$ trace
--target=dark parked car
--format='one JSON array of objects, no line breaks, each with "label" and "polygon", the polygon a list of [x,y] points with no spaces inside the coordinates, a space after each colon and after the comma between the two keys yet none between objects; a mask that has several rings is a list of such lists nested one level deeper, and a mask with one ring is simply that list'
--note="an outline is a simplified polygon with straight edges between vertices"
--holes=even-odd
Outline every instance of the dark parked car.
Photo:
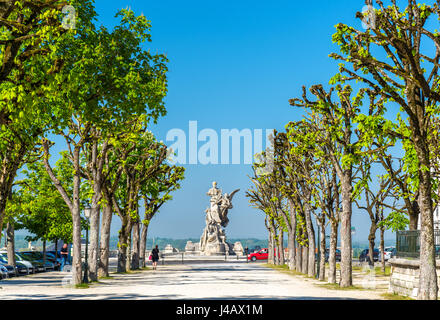
[{"label": "dark parked car", "polygon": [[1,263],[0,266],[0,280],[2,280],[6,278],[8,278],[8,271],[6,267],[4,267]]},{"label": "dark parked car", "polygon": [[[16,251],[15,256],[16,264],[19,268],[19,273],[24,274],[23,267],[22,269],[23,266],[27,268],[26,273],[35,273],[34,266],[30,263],[32,262],[27,261],[20,256]],[[3,251],[0,251],[0,256],[7,260],[7,252]]]},{"label": "dark parked car", "polygon": [[[369,249],[364,249],[361,253],[359,257],[359,261],[362,262],[369,262]],[[375,262],[379,260],[379,251],[378,249],[374,249],[373,254],[373,259]]]},{"label": "dark parked car", "polygon": [[[18,259],[17,258],[15,262],[16,268],[14,269],[18,272],[15,274],[20,275],[24,275],[29,273],[28,267]],[[8,263],[7,256],[4,254],[0,254],[0,263],[7,265]]]},{"label": "dark parked car", "polygon": [[1,265],[7,269],[8,278],[9,277],[14,277],[16,275],[14,267],[10,265],[8,265],[3,261],[5,260],[0,260],[0,265]]},{"label": "dark parked car", "polygon": [[[336,261],[339,262],[341,261],[341,251],[338,249],[336,249],[336,255],[335,253],[336,259]],[[329,258],[329,248],[326,249],[325,257],[325,261],[328,262]]]},{"label": "dark parked car", "polygon": [[61,258],[58,256],[59,257],[55,258],[55,253],[50,252],[46,252],[46,259],[54,264],[54,266],[55,270],[59,270],[61,265]]},{"label": "dark parked car", "polygon": [[20,253],[16,253],[24,260],[29,261],[32,265],[34,269],[34,273],[37,272],[43,272],[45,271],[45,267],[43,263],[43,261],[40,261],[31,255],[23,253],[24,252],[18,252]]},{"label": "dark parked car", "polygon": [[44,265],[43,261],[43,257],[42,253],[34,251],[27,251],[25,252],[20,252],[20,254],[24,259],[29,261],[36,267],[36,271],[41,272],[47,271],[51,271],[55,270],[55,265],[47,259],[46,263]]},{"label": "dark parked car", "polygon": [[22,263],[18,261],[16,261],[16,270],[18,275],[26,275],[30,273],[29,269],[28,268],[27,266]]}]

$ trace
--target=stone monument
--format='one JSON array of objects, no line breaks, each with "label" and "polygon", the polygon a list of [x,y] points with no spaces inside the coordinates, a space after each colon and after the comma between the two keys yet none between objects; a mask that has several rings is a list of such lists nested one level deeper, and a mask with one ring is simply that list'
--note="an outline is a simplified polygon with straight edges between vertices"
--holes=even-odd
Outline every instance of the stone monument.
[{"label": "stone monument", "polygon": [[235,242],[232,250],[233,250],[236,255],[241,256],[243,255],[244,250],[242,245],[241,242]]},{"label": "stone monument", "polygon": [[210,198],[210,207],[205,210],[206,214],[205,223],[206,221],[206,226],[200,240],[199,249],[201,255],[217,255],[234,254],[229,245],[226,241],[226,237],[224,229],[229,223],[228,214],[229,209],[233,209],[232,202],[232,198],[240,189],[235,190],[229,195],[228,193],[222,194],[222,190],[217,188],[217,183],[213,182],[212,187],[207,194]]}]

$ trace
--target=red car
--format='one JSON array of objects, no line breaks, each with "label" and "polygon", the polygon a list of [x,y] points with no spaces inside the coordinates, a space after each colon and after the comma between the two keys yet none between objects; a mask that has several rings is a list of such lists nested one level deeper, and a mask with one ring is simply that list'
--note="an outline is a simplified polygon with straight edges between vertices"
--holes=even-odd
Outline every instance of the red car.
[{"label": "red car", "polygon": [[264,248],[254,253],[249,254],[248,256],[248,260],[254,261],[259,260],[267,260],[268,258],[268,249],[266,248]]}]

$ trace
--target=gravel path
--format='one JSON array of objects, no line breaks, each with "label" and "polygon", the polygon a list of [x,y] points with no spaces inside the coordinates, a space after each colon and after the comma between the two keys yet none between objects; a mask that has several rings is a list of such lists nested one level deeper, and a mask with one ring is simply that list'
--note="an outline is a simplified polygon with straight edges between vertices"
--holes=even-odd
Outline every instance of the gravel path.
[{"label": "gravel path", "polygon": [[258,263],[228,262],[226,263],[217,263],[186,265],[171,265],[159,266],[157,271],[146,270],[128,274],[112,274],[113,278],[102,280],[98,283],[93,284],[87,289],[74,289],[65,284],[69,276],[69,272],[53,272],[8,279],[0,282],[0,300],[7,299],[116,299],[120,300],[127,299],[289,299],[307,300],[314,299],[383,299],[378,291],[368,290],[332,290],[317,286],[318,281],[298,276],[294,276],[265,267]]}]

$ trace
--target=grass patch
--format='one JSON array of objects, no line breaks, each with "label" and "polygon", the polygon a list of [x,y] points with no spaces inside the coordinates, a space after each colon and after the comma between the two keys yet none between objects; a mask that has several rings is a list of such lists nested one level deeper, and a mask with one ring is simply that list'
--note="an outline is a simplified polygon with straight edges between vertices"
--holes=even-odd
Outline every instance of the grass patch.
[{"label": "grass patch", "polygon": [[382,267],[375,267],[375,273],[376,275],[385,276],[390,276],[391,274],[391,266],[386,266],[385,268],[385,272],[383,272]]},{"label": "grass patch", "polygon": [[99,277],[99,280],[107,280],[114,279],[114,277],[112,276],[106,276],[104,277]]},{"label": "grass patch", "polygon": [[[336,263],[336,270],[340,270],[340,263]],[[325,265],[327,270],[329,267],[329,263],[327,262]]]},{"label": "grass patch", "polygon": [[380,295],[385,298],[387,300],[416,300],[412,298],[411,297],[399,295],[394,293],[384,293]]},{"label": "grass patch", "polygon": [[136,274],[141,273],[141,270],[128,270],[124,272],[116,272],[113,274]]},{"label": "grass patch", "polygon": [[288,266],[289,265],[277,265],[267,264],[263,264],[264,267],[266,267],[281,271],[282,272],[287,273],[292,275],[296,275],[303,276],[307,277],[308,276],[295,270],[290,270]]},{"label": "grass patch", "polygon": [[366,290],[365,288],[357,286],[341,287],[340,288],[339,284],[330,283],[327,283],[323,284],[317,284],[317,286],[331,290],[339,290],[343,291],[352,290]]},{"label": "grass patch", "polygon": [[76,283],[75,288],[80,289],[85,289],[90,288],[89,284],[83,283],[79,284],[77,284]]}]

